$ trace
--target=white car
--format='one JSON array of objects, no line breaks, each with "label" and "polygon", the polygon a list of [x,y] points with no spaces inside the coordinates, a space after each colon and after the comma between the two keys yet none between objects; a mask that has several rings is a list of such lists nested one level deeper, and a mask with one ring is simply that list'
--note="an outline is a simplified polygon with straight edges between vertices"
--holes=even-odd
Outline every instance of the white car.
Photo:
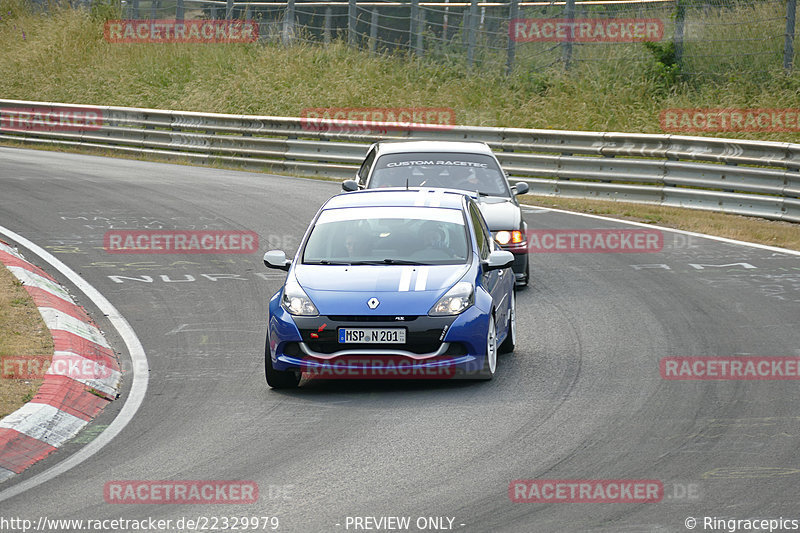
[{"label": "white car", "polygon": [[419,141],[382,141],[371,145],[354,181],[346,180],[342,185],[343,191],[384,188],[421,187],[456,189],[470,192],[475,198],[496,242],[500,247],[513,253],[515,258],[513,269],[517,285],[527,285],[529,278],[529,264],[527,250],[527,228],[516,196],[528,192],[528,184],[523,181],[510,186],[506,175],[489,147],[481,142]]}]

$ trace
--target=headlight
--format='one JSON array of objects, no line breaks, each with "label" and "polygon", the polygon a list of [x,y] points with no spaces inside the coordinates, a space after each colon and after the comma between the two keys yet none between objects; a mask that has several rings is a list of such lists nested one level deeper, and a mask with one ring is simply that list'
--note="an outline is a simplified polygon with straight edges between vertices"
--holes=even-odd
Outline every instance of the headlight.
[{"label": "headlight", "polygon": [[501,245],[514,244],[519,244],[524,242],[523,232],[519,230],[507,231],[503,230],[495,233],[494,238],[497,243]]},{"label": "headlight", "polygon": [[474,286],[468,282],[462,281],[453,286],[431,309],[428,314],[431,316],[447,316],[460,314],[474,303]]},{"label": "headlight", "polygon": [[286,281],[281,302],[284,309],[292,315],[299,316],[317,316],[319,313],[316,307],[294,278]]}]

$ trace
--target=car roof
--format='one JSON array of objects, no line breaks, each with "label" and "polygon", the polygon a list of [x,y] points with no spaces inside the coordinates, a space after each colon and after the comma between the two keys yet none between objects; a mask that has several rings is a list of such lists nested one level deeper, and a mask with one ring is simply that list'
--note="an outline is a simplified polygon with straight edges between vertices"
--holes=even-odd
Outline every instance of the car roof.
[{"label": "car roof", "polygon": [[371,189],[342,193],[333,197],[323,206],[323,210],[350,207],[433,207],[462,210],[464,198],[470,195],[465,191],[436,188],[413,188],[409,189],[401,188]]},{"label": "car roof", "polygon": [[378,151],[381,154],[408,153],[429,153],[444,152],[467,153],[474,153],[492,155],[492,151],[485,143],[476,141],[382,141],[377,143]]}]

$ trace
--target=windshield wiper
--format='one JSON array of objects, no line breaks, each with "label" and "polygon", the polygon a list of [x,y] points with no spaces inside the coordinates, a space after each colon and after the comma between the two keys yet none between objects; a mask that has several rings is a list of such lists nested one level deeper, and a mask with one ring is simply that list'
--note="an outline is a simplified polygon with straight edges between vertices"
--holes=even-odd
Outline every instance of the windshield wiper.
[{"label": "windshield wiper", "polygon": [[425,263],[417,261],[398,259],[387,258],[382,260],[360,261],[355,261],[351,264],[356,265],[380,265],[384,264],[405,265],[430,265],[430,263]]},{"label": "windshield wiper", "polygon": [[304,261],[303,265],[304,264],[319,265],[350,265],[354,264],[350,262],[332,261],[323,259],[321,260],[314,260]]}]

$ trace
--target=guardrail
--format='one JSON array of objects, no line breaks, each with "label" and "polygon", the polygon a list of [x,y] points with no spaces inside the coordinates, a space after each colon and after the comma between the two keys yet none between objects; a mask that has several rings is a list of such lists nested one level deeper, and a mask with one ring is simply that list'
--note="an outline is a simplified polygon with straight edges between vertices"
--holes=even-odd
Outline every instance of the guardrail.
[{"label": "guardrail", "polygon": [[[316,120],[282,117],[235,115],[7,100],[0,100],[0,140],[46,145],[73,146],[188,160],[197,163],[219,162],[268,171],[339,178],[353,177],[370,143],[379,140],[473,140],[487,142],[511,177],[528,183],[533,194],[581,198],[598,198],[708,210],[800,222],[800,144],[666,135],[454,126],[409,125]],[[96,122],[79,121],[77,109],[98,115]]]}]

